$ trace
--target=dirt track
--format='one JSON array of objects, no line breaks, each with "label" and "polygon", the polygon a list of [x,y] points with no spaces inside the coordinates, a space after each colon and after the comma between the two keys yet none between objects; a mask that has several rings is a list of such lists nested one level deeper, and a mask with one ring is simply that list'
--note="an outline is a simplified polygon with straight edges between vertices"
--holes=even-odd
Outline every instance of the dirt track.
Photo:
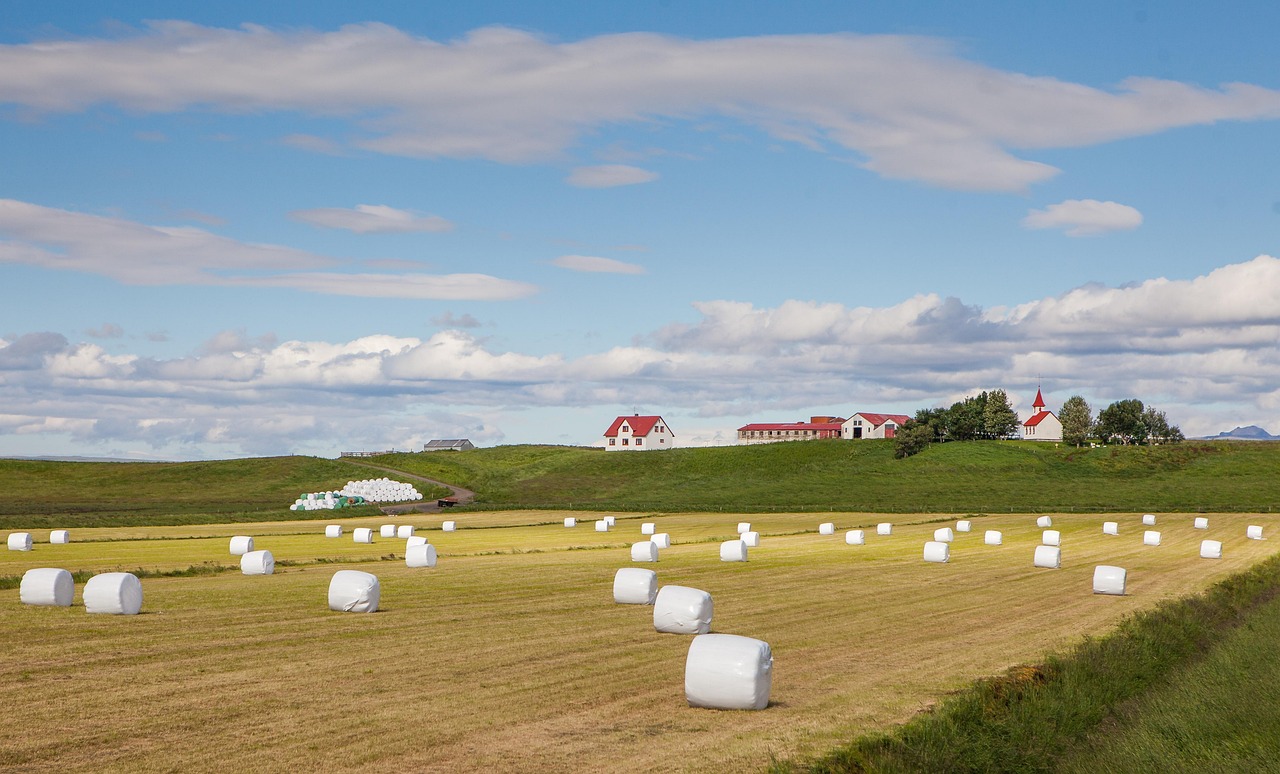
[{"label": "dirt track", "polygon": [[[451,496],[460,505],[470,504],[475,498],[475,492],[448,483],[402,471],[394,468],[356,461],[348,459],[346,461],[356,465],[394,474],[400,478],[405,478],[447,488],[451,491]],[[435,499],[428,501],[380,506],[381,511],[386,514],[398,514],[410,512],[438,512],[442,510]]]}]

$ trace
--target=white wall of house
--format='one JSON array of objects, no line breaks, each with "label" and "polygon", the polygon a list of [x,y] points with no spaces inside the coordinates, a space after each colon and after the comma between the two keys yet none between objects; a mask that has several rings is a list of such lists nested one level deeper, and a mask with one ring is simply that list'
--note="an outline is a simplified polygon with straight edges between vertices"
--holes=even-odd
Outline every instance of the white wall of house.
[{"label": "white wall of house", "polygon": [[636,435],[635,431],[630,422],[624,422],[619,429],[616,437],[605,437],[604,442],[606,451],[647,451],[668,449],[674,447],[674,435],[663,421],[659,421],[645,436]]},{"label": "white wall of house", "polygon": [[[868,419],[860,414],[855,414],[842,424],[841,437],[846,440],[863,439],[884,439],[886,435],[886,430],[890,428],[896,429],[898,425],[894,419],[887,419],[883,424],[876,426]],[[860,429],[861,433],[856,432]]]},{"label": "white wall of house", "polygon": [[1028,426],[1024,424],[1021,428],[1021,436],[1023,440],[1040,441],[1061,441],[1063,437],[1061,421],[1052,412],[1044,411],[1045,416],[1034,426]]}]

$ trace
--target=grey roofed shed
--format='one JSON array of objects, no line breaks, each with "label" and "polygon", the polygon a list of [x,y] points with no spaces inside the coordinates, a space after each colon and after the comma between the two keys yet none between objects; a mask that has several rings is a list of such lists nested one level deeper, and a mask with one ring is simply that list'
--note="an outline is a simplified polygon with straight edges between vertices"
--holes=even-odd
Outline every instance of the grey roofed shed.
[{"label": "grey roofed shed", "polygon": [[434,451],[447,450],[458,451],[474,449],[474,444],[467,439],[441,439],[437,440],[432,440],[425,445],[423,451]]}]

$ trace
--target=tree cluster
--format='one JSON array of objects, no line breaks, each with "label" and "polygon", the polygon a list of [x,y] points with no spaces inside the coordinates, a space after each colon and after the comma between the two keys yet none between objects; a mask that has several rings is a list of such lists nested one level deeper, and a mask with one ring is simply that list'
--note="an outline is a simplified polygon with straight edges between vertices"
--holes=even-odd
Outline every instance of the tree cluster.
[{"label": "tree cluster", "polygon": [[1124,445],[1147,445],[1180,442],[1186,438],[1178,426],[1169,424],[1166,414],[1152,406],[1145,406],[1140,399],[1127,399],[1114,402],[1100,412],[1096,421],[1090,421],[1088,404],[1080,396],[1074,396],[1067,402],[1076,401],[1083,409],[1081,418],[1074,423],[1071,437],[1067,433],[1067,405],[1063,409],[1064,440],[1080,446],[1091,438],[1105,444],[1118,443]]}]

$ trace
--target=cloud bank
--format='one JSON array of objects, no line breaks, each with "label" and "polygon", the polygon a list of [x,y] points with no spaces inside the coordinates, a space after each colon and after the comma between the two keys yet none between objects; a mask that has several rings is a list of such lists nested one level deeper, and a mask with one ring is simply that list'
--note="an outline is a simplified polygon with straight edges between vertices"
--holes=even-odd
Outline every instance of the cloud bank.
[{"label": "cloud bank", "polygon": [[361,234],[383,233],[444,232],[453,230],[453,224],[446,219],[435,215],[423,215],[382,205],[370,205],[360,204],[353,209],[333,208],[320,208],[294,211],[289,214],[294,219],[321,227],[346,230]]},{"label": "cloud bank", "polygon": [[1132,230],[1138,228],[1143,222],[1143,215],[1135,208],[1115,202],[1087,199],[1083,200],[1067,200],[1040,210],[1033,210],[1021,221],[1025,227],[1033,229],[1063,229],[1068,236],[1093,236],[1113,231]]}]

